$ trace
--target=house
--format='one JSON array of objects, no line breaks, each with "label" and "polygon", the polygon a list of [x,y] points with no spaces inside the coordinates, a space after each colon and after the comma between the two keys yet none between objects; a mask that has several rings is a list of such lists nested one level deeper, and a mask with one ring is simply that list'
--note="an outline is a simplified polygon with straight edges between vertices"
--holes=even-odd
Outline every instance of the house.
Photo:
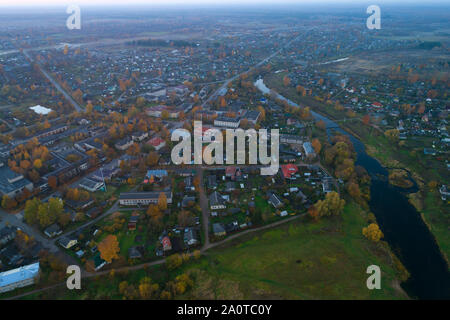
[{"label": "house", "polygon": [[158,203],[158,200],[161,193],[165,193],[168,205],[172,203],[172,191],[163,191],[159,192],[155,191],[156,192],[135,192],[121,193],[119,197],[119,205],[129,206],[144,205],[154,204]]},{"label": "house", "polygon": [[184,179],[185,191],[195,191],[195,186],[193,184],[193,178],[190,176],[189,176]]},{"label": "house", "polygon": [[224,228],[225,228],[226,233],[230,233],[236,231],[240,230],[239,229],[239,223],[236,221],[232,221],[232,222],[225,224]]},{"label": "house", "polygon": [[155,137],[151,139],[147,142],[147,144],[152,146],[156,151],[158,151],[166,145],[166,142],[162,139],[159,137]]},{"label": "house", "polygon": [[88,218],[92,219],[97,217],[102,211],[101,207],[93,206],[95,207],[90,208],[85,214]]},{"label": "house", "polygon": [[226,183],[225,191],[227,192],[231,192],[235,190],[236,190],[235,183],[236,182],[230,181]]},{"label": "house", "polygon": [[180,111],[180,110],[170,107],[162,105],[156,105],[158,106],[149,107],[145,109],[146,114],[153,117],[160,118],[165,114],[167,114],[169,118],[178,118]]},{"label": "house", "polygon": [[141,142],[149,136],[148,132],[138,131],[139,132],[134,132],[132,135],[132,140],[136,142]]},{"label": "house", "polygon": [[235,118],[225,117],[221,116],[223,117],[219,117],[214,120],[214,126],[221,127],[234,128],[238,128],[240,124],[240,120],[239,118]]},{"label": "house", "polygon": [[378,109],[383,107],[381,103],[377,102],[373,102],[372,104],[372,108],[373,107]]},{"label": "house", "polygon": [[213,232],[215,236],[225,236],[226,234],[225,228],[224,228],[223,224],[219,223],[214,223],[213,226]]},{"label": "house", "polygon": [[211,210],[224,209],[226,208],[225,199],[216,191],[214,191],[209,197],[210,205]]},{"label": "house", "polygon": [[59,244],[66,249],[69,249],[74,246],[78,243],[78,240],[72,235],[70,236],[64,236],[59,239]]},{"label": "house", "polygon": [[310,159],[315,157],[316,155],[311,143],[309,142],[304,142],[303,144],[303,148],[305,152],[305,156]]},{"label": "house", "polygon": [[274,208],[278,208],[283,206],[283,204],[279,197],[274,193],[270,193],[270,195],[268,201],[268,202],[274,206]]},{"label": "house", "polygon": [[450,192],[447,187],[446,185],[442,185],[439,189],[439,191],[441,195],[441,199],[444,201],[448,198],[446,197],[450,197]]},{"label": "house", "polygon": [[62,231],[60,227],[55,223],[45,229],[44,232],[47,236],[51,238],[56,236],[62,234]]},{"label": "house", "polygon": [[122,139],[115,143],[115,147],[119,150],[123,151],[127,149],[133,145],[133,139],[130,137],[126,137]]},{"label": "house", "polygon": [[0,230],[0,245],[4,245],[15,238],[16,234],[16,228],[9,226],[7,226],[1,229]]},{"label": "house", "polygon": [[182,208],[184,208],[192,206],[195,202],[195,196],[189,196],[185,195],[182,200],[182,205],[181,203]]},{"label": "house", "polygon": [[185,231],[184,236],[184,240],[185,244],[190,245],[190,246],[195,245],[199,243],[199,240],[198,235],[196,229],[192,228],[187,228]]},{"label": "house", "polygon": [[11,198],[15,198],[18,195],[23,192],[25,188],[32,192],[33,189],[33,183],[25,178],[22,174],[17,173],[13,171],[6,165],[2,162],[0,162],[0,197],[5,195]]},{"label": "house", "polygon": [[105,185],[103,181],[98,181],[88,178],[83,178],[79,183],[79,187],[84,189],[90,192],[95,192],[105,187]]},{"label": "house", "polygon": [[237,176],[240,176],[241,174],[241,173],[240,169],[234,166],[227,166],[225,172],[226,177],[228,177],[232,180],[235,180]]},{"label": "house", "polygon": [[22,255],[17,247],[14,242],[9,245],[1,250],[0,253],[7,262],[8,265],[13,266],[18,266],[22,264],[24,260],[24,256]]},{"label": "house", "polygon": [[151,177],[158,178],[160,181],[163,178],[168,176],[168,174],[167,170],[148,170],[146,176],[147,179],[150,179]]},{"label": "house", "polygon": [[282,173],[284,178],[287,179],[292,179],[294,175],[298,172],[298,168],[296,165],[292,164],[287,164],[285,165],[281,165]]},{"label": "house", "polygon": [[68,126],[63,124],[64,125],[57,125],[39,132],[35,135],[32,137],[38,139],[50,136],[56,134],[61,133],[67,130],[68,130],[69,127]]},{"label": "house", "polygon": [[128,254],[130,259],[137,259],[142,258],[142,254],[143,250],[142,246],[132,246],[134,247],[130,247]]},{"label": "house", "polygon": [[101,258],[99,253],[93,258],[94,266],[95,271],[97,271],[103,268],[107,263],[104,259]]},{"label": "house", "polygon": [[24,266],[4,272],[0,273],[0,293],[11,291],[17,288],[28,286],[34,284],[36,280],[39,276],[40,267],[39,262]]},{"label": "house", "polygon": [[302,145],[304,140],[301,136],[286,134],[280,134],[279,139],[280,139],[280,143],[291,144],[297,144]]},{"label": "house", "polygon": [[323,191],[324,193],[328,193],[332,191],[332,178],[330,177],[326,177],[322,179],[322,185]]},{"label": "house", "polygon": [[134,215],[130,216],[128,223],[128,230],[132,231],[136,229],[139,218],[139,214],[132,214]]},{"label": "house", "polygon": [[172,250],[172,245],[169,237],[168,236],[164,236],[161,240],[161,243],[163,247],[163,251],[168,251]]},{"label": "house", "polygon": [[301,198],[302,203],[305,203],[307,201],[307,197],[302,191],[298,191],[298,193],[296,193],[296,197],[299,198]]},{"label": "house", "polygon": [[242,118],[247,120],[247,121],[251,123],[256,124],[260,116],[260,111],[254,110],[247,110]]},{"label": "house", "polygon": [[208,177],[208,188],[211,189],[215,190],[217,187],[217,182],[216,177],[215,175],[211,175],[209,176]]},{"label": "house", "polygon": [[424,148],[424,155],[431,155],[435,156],[436,154],[436,150],[435,150],[431,148]]}]

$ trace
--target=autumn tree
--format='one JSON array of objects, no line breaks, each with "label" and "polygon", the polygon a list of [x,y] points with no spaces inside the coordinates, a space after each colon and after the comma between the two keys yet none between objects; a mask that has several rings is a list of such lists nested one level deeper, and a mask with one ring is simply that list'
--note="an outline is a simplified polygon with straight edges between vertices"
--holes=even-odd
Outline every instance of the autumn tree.
[{"label": "autumn tree", "polygon": [[391,142],[397,142],[399,138],[399,130],[397,129],[389,129],[391,130],[386,130],[384,134]]},{"label": "autumn tree", "polygon": [[14,199],[5,194],[2,199],[2,203],[1,204],[3,208],[8,210],[13,208],[17,206],[17,201]]},{"label": "autumn tree", "polygon": [[108,235],[106,238],[101,241],[98,245],[98,249],[100,253],[101,258],[105,260],[106,262],[110,263],[114,259],[120,258],[118,254],[120,250],[118,241],[116,236],[114,235]]},{"label": "autumn tree", "polygon": [[364,227],[362,230],[363,235],[368,239],[374,242],[378,242],[380,239],[384,237],[383,233],[379,228],[378,224],[374,223],[371,223],[368,227]]},{"label": "autumn tree", "polygon": [[151,279],[149,277],[145,277],[140,280],[139,288],[139,292],[141,299],[145,299],[146,300],[154,298],[157,296],[159,289],[159,285],[156,283],[152,283]]},{"label": "autumn tree", "polygon": [[345,205],[345,200],[340,198],[339,194],[337,192],[333,191],[328,193],[327,194],[324,200],[320,200],[316,202],[315,206],[319,213],[319,216],[327,216],[338,215],[342,212]]},{"label": "autumn tree", "polygon": [[179,268],[182,264],[183,261],[181,255],[178,254],[174,254],[166,258],[166,263],[167,267],[169,270],[173,270]]},{"label": "autumn tree", "polygon": [[158,200],[158,208],[162,211],[168,210],[167,209],[167,197],[165,193],[163,192],[162,191],[159,195]]},{"label": "autumn tree", "polygon": [[25,205],[24,212],[24,218],[27,223],[31,225],[37,224],[38,220],[38,210],[41,203],[41,202],[38,198],[34,198],[30,200],[27,200]]},{"label": "autumn tree", "polygon": [[319,212],[317,208],[315,207],[317,206],[310,206],[308,209],[308,213],[310,216],[314,221],[318,221],[319,219]]},{"label": "autumn tree", "polygon": [[326,124],[323,120],[319,120],[319,121],[315,123],[317,127],[318,128],[322,130],[325,130],[326,128]]},{"label": "autumn tree", "polygon": [[58,184],[57,179],[55,176],[50,176],[48,179],[48,185],[54,190],[56,189]]},{"label": "autumn tree", "polygon": [[368,125],[370,124],[370,116],[371,115],[367,114],[363,116],[362,120],[363,124]]},{"label": "autumn tree", "polygon": [[314,138],[316,139],[313,139],[311,143],[313,147],[316,154],[320,154],[320,152],[322,148],[322,146],[319,140],[320,139]]}]

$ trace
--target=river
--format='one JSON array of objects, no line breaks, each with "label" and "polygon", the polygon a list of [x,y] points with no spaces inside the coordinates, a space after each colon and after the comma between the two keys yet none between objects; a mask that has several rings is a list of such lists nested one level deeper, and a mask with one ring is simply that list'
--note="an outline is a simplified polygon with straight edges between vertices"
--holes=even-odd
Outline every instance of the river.
[{"label": "river", "polygon": [[[384,234],[384,239],[388,244],[410,273],[410,277],[402,286],[410,297],[421,299],[450,299],[450,275],[447,263],[443,257],[434,238],[418,212],[409,202],[406,191],[388,184],[388,170],[381,165],[378,161],[366,153],[364,144],[354,136],[340,128],[337,123],[311,110],[312,116],[317,120],[324,120],[329,135],[333,129],[350,137],[357,154],[356,165],[360,165],[365,168],[371,177],[371,199],[369,203],[370,209],[375,215],[378,223]],[[293,106],[299,107],[299,105],[266,87],[262,79],[258,79],[254,84],[260,91],[266,94],[270,93],[279,99],[284,100]],[[416,190],[407,190],[411,192]]]}]

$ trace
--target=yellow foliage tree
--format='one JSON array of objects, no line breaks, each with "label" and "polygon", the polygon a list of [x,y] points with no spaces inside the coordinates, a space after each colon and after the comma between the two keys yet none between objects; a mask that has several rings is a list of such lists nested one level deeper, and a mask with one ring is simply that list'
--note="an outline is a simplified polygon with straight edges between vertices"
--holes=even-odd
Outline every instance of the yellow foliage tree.
[{"label": "yellow foliage tree", "polygon": [[112,262],[113,259],[117,259],[119,257],[118,254],[120,250],[118,241],[116,236],[114,235],[108,235],[107,237],[98,244],[98,249],[100,253],[101,258],[108,262],[108,263]]},{"label": "yellow foliage tree", "polygon": [[378,224],[374,223],[373,223],[368,226],[369,227],[364,227],[362,230],[363,235],[370,240],[374,242],[378,242],[384,236],[382,232],[379,228]]}]

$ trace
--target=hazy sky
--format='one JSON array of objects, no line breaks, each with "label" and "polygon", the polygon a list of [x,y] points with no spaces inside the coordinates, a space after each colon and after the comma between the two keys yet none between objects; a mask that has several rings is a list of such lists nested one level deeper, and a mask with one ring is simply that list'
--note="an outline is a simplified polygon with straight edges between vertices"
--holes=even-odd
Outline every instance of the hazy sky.
[{"label": "hazy sky", "polygon": [[[48,5],[59,5],[66,6],[70,4],[76,4],[85,6],[88,5],[125,5],[138,4],[153,5],[198,4],[206,5],[212,4],[216,5],[237,4],[296,4],[331,3],[335,4],[344,3],[364,3],[377,4],[390,3],[405,4],[405,2],[410,2],[423,3],[425,1],[413,0],[333,0],[0,0],[0,6],[25,6]],[[450,2],[444,0],[427,0],[425,3],[429,3]]]}]

